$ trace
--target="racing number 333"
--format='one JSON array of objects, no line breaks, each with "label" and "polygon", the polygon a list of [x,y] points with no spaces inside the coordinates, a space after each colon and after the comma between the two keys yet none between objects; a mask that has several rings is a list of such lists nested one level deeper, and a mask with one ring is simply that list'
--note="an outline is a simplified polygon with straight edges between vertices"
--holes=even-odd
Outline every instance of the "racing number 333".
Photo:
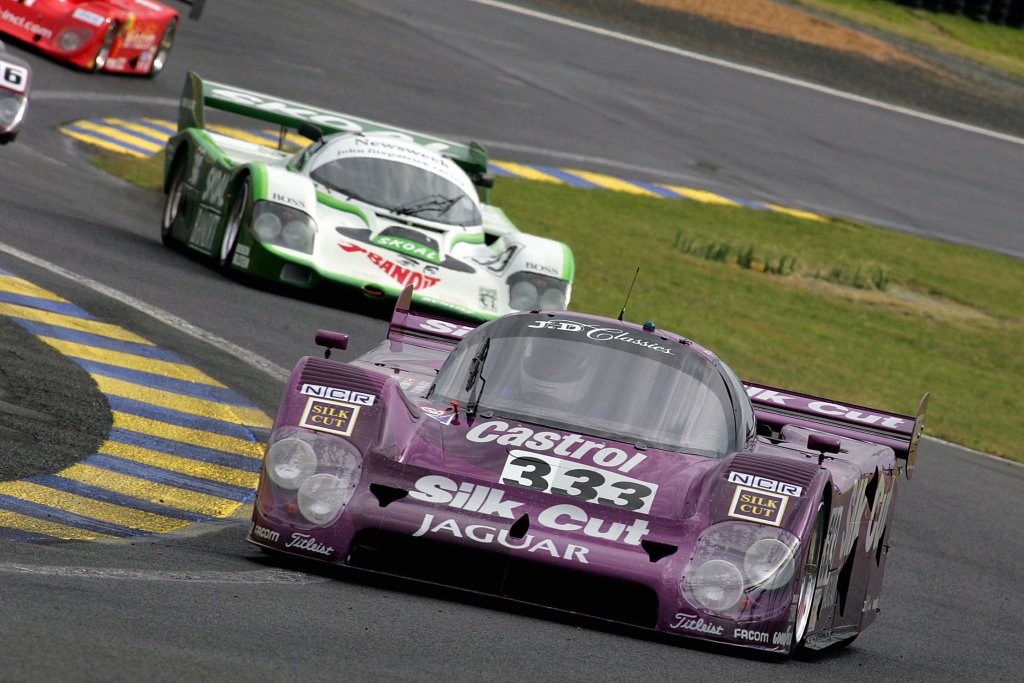
[{"label": "racing number 333", "polygon": [[605,471],[579,463],[575,463],[522,450],[512,450],[502,473],[501,483],[522,487],[584,501],[593,502],[621,509],[643,513],[648,512],[658,487],[654,484],[639,481],[614,472]]}]

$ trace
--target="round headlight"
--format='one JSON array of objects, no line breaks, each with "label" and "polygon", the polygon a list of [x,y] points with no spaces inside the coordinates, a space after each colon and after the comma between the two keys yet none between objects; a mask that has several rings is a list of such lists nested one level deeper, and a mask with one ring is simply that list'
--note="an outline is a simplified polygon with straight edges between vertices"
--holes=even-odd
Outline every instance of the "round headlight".
[{"label": "round headlight", "polygon": [[298,492],[298,505],[300,513],[309,521],[315,524],[325,524],[332,521],[352,496],[352,488],[345,481],[331,474],[322,473],[311,476],[304,481]]},{"label": "round headlight", "polygon": [[737,604],[743,595],[744,583],[743,575],[737,567],[729,562],[717,559],[708,561],[699,567],[687,580],[687,586],[691,594],[701,605],[710,610],[717,611],[727,610]]},{"label": "round headlight", "polygon": [[768,590],[784,586],[791,580],[794,574],[795,565],[793,553],[787,545],[776,539],[765,538],[754,543],[747,551],[744,557],[744,571],[750,584]]},{"label": "round headlight", "polygon": [[57,42],[60,49],[69,52],[77,50],[82,46],[91,35],[91,31],[87,29],[75,27],[75,28],[66,30],[60,34]]},{"label": "round headlight", "polygon": [[317,459],[312,447],[307,443],[298,439],[286,438],[274,443],[267,452],[266,463],[268,475],[273,482],[284,489],[297,489],[316,472]]},{"label": "round headlight", "polygon": [[540,308],[544,310],[563,310],[565,306],[565,294],[555,287],[549,287],[543,294],[540,299]]},{"label": "round headlight", "polygon": [[282,225],[280,218],[275,213],[263,212],[253,221],[252,228],[256,236],[260,241],[269,242],[277,238],[281,231]]},{"label": "round headlight", "polygon": [[0,92],[0,125],[7,127],[13,124],[21,109],[21,102],[19,98],[11,96],[6,96],[6,93]]},{"label": "round headlight", "polygon": [[531,310],[537,306],[538,296],[538,290],[531,282],[521,281],[511,287],[510,296],[510,307],[516,310]]},{"label": "round headlight", "polygon": [[307,253],[312,251],[312,246],[313,232],[311,227],[303,221],[293,220],[285,225],[282,232],[282,240],[287,247],[293,249]]}]

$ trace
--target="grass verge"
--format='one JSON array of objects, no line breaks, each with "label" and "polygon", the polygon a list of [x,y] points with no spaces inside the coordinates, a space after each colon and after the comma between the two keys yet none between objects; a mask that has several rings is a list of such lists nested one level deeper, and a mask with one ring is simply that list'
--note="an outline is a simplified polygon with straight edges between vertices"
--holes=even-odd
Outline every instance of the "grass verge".
[{"label": "grass verge", "polygon": [[[642,268],[625,315],[630,321],[654,320],[659,326],[688,336],[720,354],[746,380],[912,415],[923,392],[932,392],[927,434],[1024,462],[1024,396],[1018,387],[1024,375],[1024,261],[837,219],[823,222],[767,211],[647,197],[506,178],[500,178],[491,196],[526,231],[568,242],[575,252],[577,272],[572,309],[614,317],[619,313],[636,268]],[[106,154],[93,159],[96,165],[144,187],[161,188],[163,154],[144,160]],[[856,277],[826,277],[843,273],[885,272],[884,288],[856,282]],[[693,245],[736,245],[732,259],[719,248],[698,248]],[[755,267],[785,261],[787,268]]]}]

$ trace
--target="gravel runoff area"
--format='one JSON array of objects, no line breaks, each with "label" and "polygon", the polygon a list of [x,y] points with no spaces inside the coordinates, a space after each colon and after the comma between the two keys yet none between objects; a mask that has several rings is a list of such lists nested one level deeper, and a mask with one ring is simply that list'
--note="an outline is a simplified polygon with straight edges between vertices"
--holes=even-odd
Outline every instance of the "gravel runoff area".
[{"label": "gravel runoff area", "polygon": [[978,64],[874,30],[811,13],[790,2],[765,0],[535,0],[537,4],[596,19],[651,37],[674,42],[687,49],[731,59],[832,87],[1013,135],[1024,136],[1024,82]]}]

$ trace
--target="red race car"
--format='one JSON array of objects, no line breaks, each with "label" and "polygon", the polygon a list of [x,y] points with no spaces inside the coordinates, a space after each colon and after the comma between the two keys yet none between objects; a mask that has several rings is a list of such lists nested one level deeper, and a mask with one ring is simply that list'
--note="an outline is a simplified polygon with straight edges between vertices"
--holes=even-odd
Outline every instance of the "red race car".
[{"label": "red race car", "polygon": [[[179,11],[153,0],[0,0],[0,33],[35,46],[46,55],[71,63],[83,69],[154,76],[163,69],[173,46],[180,19]],[[191,16],[196,16],[201,3],[196,2]]]}]

